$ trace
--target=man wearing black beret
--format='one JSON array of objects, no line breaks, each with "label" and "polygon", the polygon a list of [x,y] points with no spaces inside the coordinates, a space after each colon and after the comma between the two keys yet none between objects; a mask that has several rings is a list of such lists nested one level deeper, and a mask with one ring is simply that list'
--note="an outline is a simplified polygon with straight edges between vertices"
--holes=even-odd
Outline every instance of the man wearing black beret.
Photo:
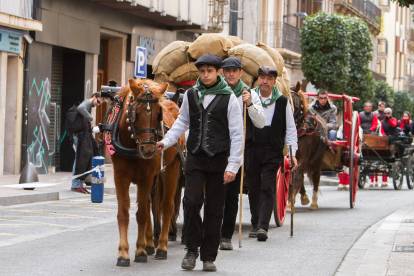
[{"label": "man wearing black beret", "polygon": [[[246,127],[250,129],[249,133],[252,133],[252,127],[263,128],[266,119],[263,110],[260,99],[257,93],[251,90],[241,79],[243,73],[241,60],[235,57],[229,57],[223,61],[222,67],[224,76],[226,81],[233,91],[237,98],[240,108],[244,112],[243,104],[246,104]],[[231,241],[234,232],[238,209],[238,199],[240,188],[241,170],[239,170],[234,181],[228,183],[224,208],[224,213],[221,231],[220,250],[232,250],[233,248]]]},{"label": "man wearing black beret", "polygon": [[[184,132],[189,129],[187,144],[188,155],[186,161],[186,182],[183,203],[184,207],[184,219],[187,231],[187,240],[186,245],[188,249],[180,267],[187,270],[194,269],[199,254],[197,250],[200,246],[200,259],[203,263],[203,271],[216,271],[215,262],[220,241],[220,231],[223,215],[223,209],[226,192],[226,184],[233,181],[243,161],[243,124],[241,112],[236,96],[220,74],[222,62],[221,58],[215,55],[208,54],[199,58],[195,64],[198,69],[199,77],[195,86],[189,89],[185,94],[178,118],[162,140],[156,144],[158,153],[173,145]],[[200,212],[204,202],[204,221],[201,220]],[[205,184],[205,194],[203,189]]]},{"label": "man wearing black beret", "polygon": [[283,159],[283,150],[286,139],[286,145],[292,147],[292,159],[294,163],[294,170],[297,166],[295,155],[297,148],[297,134],[293,114],[287,97],[283,96],[275,85],[278,72],[275,68],[267,66],[260,66],[258,71],[259,75],[259,86],[253,89],[259,96],[262,104],[266,119],[265,126],[261,129],[253,126],[253,135],[245,134],[252,137],[249,148],[246,172],[248,183],[252,230],[249,234],[249,237],[257,238],[258,241],[266,241],[268,237],[267,233],[272,212],[275,200],[275,187],[277,172],[280,164]]}]

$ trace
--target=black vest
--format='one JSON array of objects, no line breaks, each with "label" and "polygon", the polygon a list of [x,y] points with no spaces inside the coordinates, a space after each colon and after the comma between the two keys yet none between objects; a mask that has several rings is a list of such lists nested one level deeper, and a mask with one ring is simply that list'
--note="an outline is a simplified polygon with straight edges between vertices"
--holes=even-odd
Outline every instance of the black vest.
[{"label": "black vest", "polygon": [[187,143],[188,150],[194,154],[197,154],[201,150],[211,157],[216,154],[230,150],[230,139],[227,116],[229,99],[231,95],[218,94],[208,106],[205,110],[202,104],[198,105],[197,103],[199,99],[198,92],[196,89],[192,88],[187,91],[190,120],[190,130]]},{"label": "black vest", "polygon": [[363,112],[360,112],[361,124],[360,123],[361,128],[365,131],[370,131],[370,129],[372,126],[372,121],[374,117],[374,113],[372,112],[371,111],[368,115],[365,111],[361,111]]},{"label": "black vest", "polygon": [[[382,127],[387,136],[389,136],[398,137],[398,133],[397,126],[393,127],[391,127],[388,120],[384,119],[382,122]],[[391,120],[391,117],[390,118]]]},{"label": "black vest", "polygon": [[[282,153],[284,147],[286,134],[286,108],[288,101],[287,97],[282,95],[276,102],[276,104],[272,120],[270,127],[264,127],[263,129],[259,129],[253,126],[252,127],[253,132],[254,133],[250,134],[251,140],[247,140],[246,143],[251,142],[252,145],[258,144],[262,144],[262,141],[256,141],[265,135],[268,136],[268,143],[276,152]],[[247,127],[246,132],[246,137],[249,137],[248,131],[250,130]],[[256,135],[257,132],[260,136]],[[262,132],[269,132],[265,133]]]},{"label": "black vest", "polygon": [[385,117],[385,113],[383,111],[377,110],[377,116],[380,121],[382,121],[384,118]]}]

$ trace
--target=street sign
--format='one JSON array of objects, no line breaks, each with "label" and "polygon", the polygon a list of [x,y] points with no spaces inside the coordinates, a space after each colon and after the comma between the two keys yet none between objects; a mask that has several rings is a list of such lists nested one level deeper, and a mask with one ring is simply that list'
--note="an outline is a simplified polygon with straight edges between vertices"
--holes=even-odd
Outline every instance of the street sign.
[{"label": "street sign", "polygon": [[0,30],[0,51],[4,51],[12,53],[20,54],[21,50],[22,37],[21,35],[16,33],[10,32],[4,30]]},{"label": "street sign", "polygon": [[147,69],[146,48],[137,46],[136,49],[135,65],[135,69],[134,73],[135,77],[146,78],[147,76]]}]

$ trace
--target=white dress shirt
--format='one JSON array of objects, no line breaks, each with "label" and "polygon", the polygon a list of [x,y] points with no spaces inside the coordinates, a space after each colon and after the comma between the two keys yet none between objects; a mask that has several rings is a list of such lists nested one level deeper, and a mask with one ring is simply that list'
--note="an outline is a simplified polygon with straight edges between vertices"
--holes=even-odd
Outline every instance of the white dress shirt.
[{"label": "white dress shirt", "polygon": [[[296,128],[293,114],[290,105],[289,101],[288,100],[286,107],[286,135],[285,139],[287,147],[291,146],[292,148],[292,155],[295,157],[298,146],[297,141],[298,141]],[[270,126],[272,122],[273,117],[275,108],[276,106],[276,102],[274,102],[274,103],[263,108],[266,119],[265,126]],[[266,103],[270,103],[271,99],[270,97],[263,97],[260,95],[259,97],[263,103],[268,104]]]},{"label": "white dress shirt", "polygon": [[[250,91],[251,95],[251,101],[252,105],[249,107],[247,107],[248,113],[251,120],[253,124],[256,128],[262,128],[265,126],[265,122],[266,118],[264,113],[260,99],[257,93],[253,90]],[[237,98],[243,116],[244,107],[243,109],[243,106],[242,95]]]},{"label": "white dress shirt", "polygon": [[[230,155],[228,159],[228,164],[225,170],[236,174],[243,162],[243,157],[242,155],[244,143],[243,130],[243,119],[239,104],[235,95],[231,93],[228,105],[227,116],[229,131],[231,146],[230,151]],[[182,105],[180,109],[180,114],[170,130],[166,134],[162,141],[164,144],[164,150],[175,144],[178,139],[185,131],[189,129],[190,123],[188,96],[187,91],[183,98]],[[211,102],[217,95],[210,94],[205,96],[202,105],[206,109]],[[201,93],[199,91],[197,96],[201,97]]]}]

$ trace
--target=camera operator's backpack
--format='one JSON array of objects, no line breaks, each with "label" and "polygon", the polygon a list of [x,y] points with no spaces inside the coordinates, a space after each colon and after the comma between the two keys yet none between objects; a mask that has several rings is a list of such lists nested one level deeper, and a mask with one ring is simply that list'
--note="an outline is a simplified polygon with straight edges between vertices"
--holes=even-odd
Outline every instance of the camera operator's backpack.
[{"label": "camera operator's backpack", "polygon": [[68,110],[66,114],[65,129],[69,134],[74,133],[74,134],[82,132],[84,128],[84,118],[77,110],[79,104],[75,104]]}]

